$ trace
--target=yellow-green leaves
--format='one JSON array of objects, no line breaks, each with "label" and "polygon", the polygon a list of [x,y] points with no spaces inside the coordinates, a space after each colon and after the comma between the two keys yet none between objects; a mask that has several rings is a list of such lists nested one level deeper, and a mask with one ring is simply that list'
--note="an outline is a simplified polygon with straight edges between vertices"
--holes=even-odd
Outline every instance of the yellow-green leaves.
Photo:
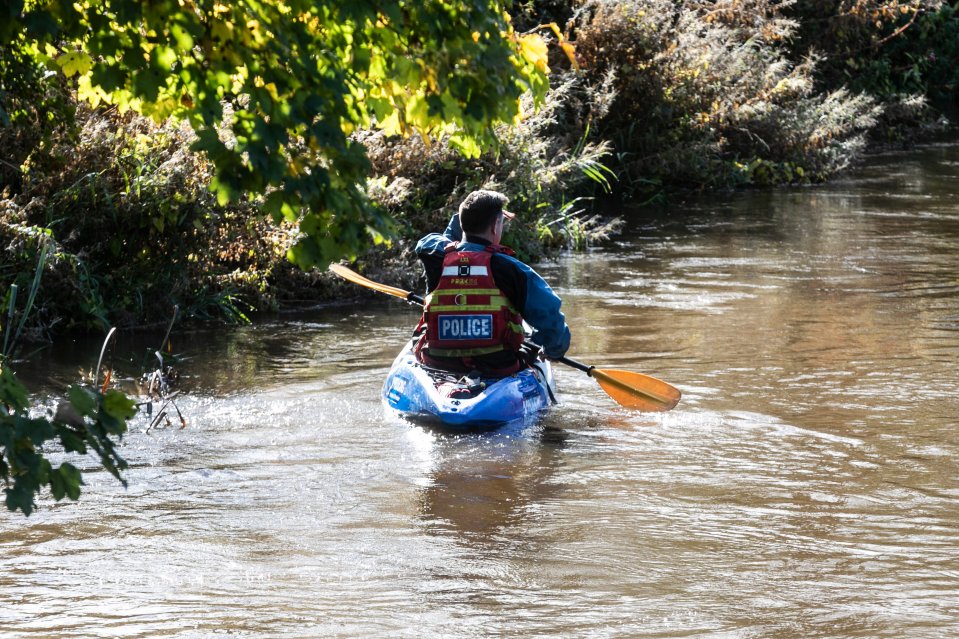
[{"label": "yellow-green leaves", "polygon": [[93,61],[89,55],[81,51],[70,51],[57,57],[56,61],[66,76],[70,77],[78,74],[82,76],[88,73],[92,67]]},{"label": "yellow-green leaves", "polygon": [[548,49],[545,40],[539,35],[535,33],[519,36],[518,40],[521,49],[521,53],[536,69],[545,74],[549,72],[548,63]]},{"label": "yellow-green leaves", "polygon": [[269,195],[269,212],[304,221],[305,240],[291,253],[299,265],[324,264],[392,236],[389,217],[374,208],[362,190],[370,167],[363,148],[349,139],[357,127],[378,126],[391,135],[450,136],[454,145],[470,157],[494,143],[493,124],[515,122],[520,115],[520,96],[529,89],[540,98],[548,87],[546,45],[538,34],[516,35],[500,0],[420,0],[402,3],[376,0],[283,0],[275,3],[258,0],[157,0],[145,4],[135,0],[49,0],[18,19],[25,30],[24,45],[54,61],[65,76],[75,81],[79,96],[95,105],[106,103],[137,110],[158,120],[174,117],[188,119],[200,139],[194,148],[206,151],[217,172],[211,186],[220,201]]}]

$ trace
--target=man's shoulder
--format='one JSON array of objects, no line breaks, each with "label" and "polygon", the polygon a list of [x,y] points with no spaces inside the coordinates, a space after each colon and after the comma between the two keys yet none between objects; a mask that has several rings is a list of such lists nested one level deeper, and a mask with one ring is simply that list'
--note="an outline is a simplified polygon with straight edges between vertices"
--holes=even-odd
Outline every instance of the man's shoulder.
[{"label": "man's shoulder", "polygon": [[498,252],[493,255],[492,262],[507,268],[521,272],[525,274],[533,271],[533,269],[514,255],[510,255],[505,253]]}]

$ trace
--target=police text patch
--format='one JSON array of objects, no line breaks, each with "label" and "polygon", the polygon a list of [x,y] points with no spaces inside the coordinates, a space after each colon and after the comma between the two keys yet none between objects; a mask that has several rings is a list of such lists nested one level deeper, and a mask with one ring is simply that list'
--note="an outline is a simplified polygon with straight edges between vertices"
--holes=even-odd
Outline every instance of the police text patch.
[{"label": "police text patch", "polygon": [[489,339],[493,337],[493,318],[491,314],[481,315],[439,315],[438,320],[438,335],[440,340],[464,340]]}]

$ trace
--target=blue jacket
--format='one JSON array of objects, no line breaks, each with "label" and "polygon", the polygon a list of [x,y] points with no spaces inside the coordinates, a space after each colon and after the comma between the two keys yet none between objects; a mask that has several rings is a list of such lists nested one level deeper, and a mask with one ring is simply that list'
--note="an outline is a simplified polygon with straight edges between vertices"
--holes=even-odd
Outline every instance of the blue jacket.
[{"label": "blue jacket", "polygon": [[[552,358],[562,357],[569,348],[571,336],[563,314],[560,309],[561,301],[546,282],[532,268],[513,257],[497,252],[490,261],[494,280],[522,317],[535,330],[529,340],[543,347],[546,355]],[[459,251],[483,251],[489,242],[481,238],[467,237],[464,243],[458,215],[454,214],[443,234],[433,233],[424,237],[417,243],[415,251],[424,265],[427,277],[427,289],[431,292],[439,280],[447,245],[451,242],[460,242]]]}]

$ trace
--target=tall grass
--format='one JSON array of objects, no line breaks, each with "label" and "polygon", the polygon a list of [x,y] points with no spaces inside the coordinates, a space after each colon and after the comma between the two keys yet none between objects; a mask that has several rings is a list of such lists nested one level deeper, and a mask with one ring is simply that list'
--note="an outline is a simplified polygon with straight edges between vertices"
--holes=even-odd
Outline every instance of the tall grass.
[{"label": "tall grass", "polygon": [[[19,286],[16,282],[11,284],[4,298],[4,303],[6,314],[6,325],[3,332],[3,343],[0,352],[0,359],[7,359],[12,356],[27,324],[37,298],[44,270],[47,264],[50,242],[41,240],[39,253],[33,278],[27,290],[27,298],[22,310],[17,311]],[[0,309],[1,318],[4,309]]]}]

